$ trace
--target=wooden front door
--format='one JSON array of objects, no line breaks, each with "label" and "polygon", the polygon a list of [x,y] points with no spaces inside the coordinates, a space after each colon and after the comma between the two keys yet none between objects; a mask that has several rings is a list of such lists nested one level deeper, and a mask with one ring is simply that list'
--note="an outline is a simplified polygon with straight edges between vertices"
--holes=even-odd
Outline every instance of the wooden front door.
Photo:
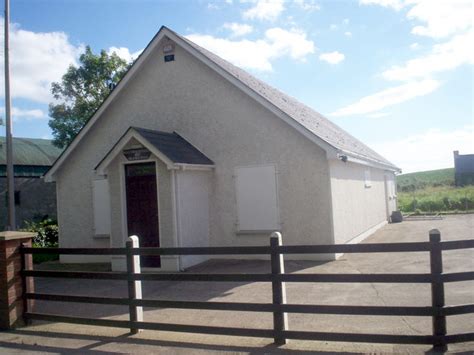
[{"label": "wooden front door", "polygon": [[[159,247],[159,226],[158,211],[157,188],[155,162],[149,163],[131,164],[125,166],[126,186],[126,195],[127,217],[128,235],[138,235],[140,247]],[[161,267],[160,256],[141,256],[141,265],[145,267]]]}]

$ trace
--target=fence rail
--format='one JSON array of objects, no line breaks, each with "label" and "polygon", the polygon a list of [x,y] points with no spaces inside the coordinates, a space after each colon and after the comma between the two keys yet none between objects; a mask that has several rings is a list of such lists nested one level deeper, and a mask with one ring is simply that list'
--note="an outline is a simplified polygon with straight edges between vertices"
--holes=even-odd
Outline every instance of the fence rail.
[{"label": "fence rail", "polygon": [[[363,253],[426,252],[431,250],[433,246],[431,242],[408,242],[404,243],[381,243],[359,244],[319,245],[270,246],[238,247],[193,247],[171,248],[134,248],[131,253],[134,255],[267,255],[271,254],[272,250],[279,254],[314,254],[337,253]],[[37,248],[25,247],[24,252],[30,254],[52,254],[75,255],[126,255],[128,248]],[[452,250],[459,249],[474,248],[474,239],[464,240],[446,241],[438,242],[442,250]]]},{"label": "fence rail", "polygon": [[[281,234],[273,232],[269,246],[245,247],[144,248],[139,248],[136,237],[131,237],[126,248],[36,248],[22,247],[23,259],[29,254],[47,254],[54,253],[74,255],[123,255],[127,257],[127,272],[96,272],[27,270],[23,267],[22,274],[25,281],[27,277],[37,277],[79,279],[124,280],[128,283],[128,298],[80,296],[26,292],[23,296],[25,306],[31,300],[119,305],[129,306],[129,320],[98,319],[38,313],[29,310],[24,314],[27,321],[31,319],[124,328],[129,328],[134,334],[141,329],[273,338],[276,344],[283,344],[288,339],[409,344],[432,344],[437,350],[446,350],[449,343],[474,341],[474,333],[454,334],[446,335],[446,316],[474,313],[474,304],[454,305],[445,305],[444,284],[448,282],[474,281],[474,271],[443,273],[442,251],[459,249],[474,248],[474,240],[440,241],[439,231],[431,230],[429,242],[342,245],[281,246]],[[432,306],[383,306],[290,304],[286,303],[285,282],[310,283],[328,282],[333,283],[431,283]],[[285,274],[283,256],[289,254],[358,253],[391,253],[396,252],[428,252],[430,257],[430,273],[390,274]],[[293,313],[316,314],[385,316],[410,316],[433,317],[432,335],[409,335],[338,333],[288,330],[287,315]],[[141,281],[166,281],[239,282],[272,282],[272,303],[205,302],[141,299]],[[139,256],[144,255],[244,255],[271,255],[271,273],[237,274],[140,273]],[[258,312],[273,313],[273,329],[256,329],[143,322],[141,313],[143,307]]]}]

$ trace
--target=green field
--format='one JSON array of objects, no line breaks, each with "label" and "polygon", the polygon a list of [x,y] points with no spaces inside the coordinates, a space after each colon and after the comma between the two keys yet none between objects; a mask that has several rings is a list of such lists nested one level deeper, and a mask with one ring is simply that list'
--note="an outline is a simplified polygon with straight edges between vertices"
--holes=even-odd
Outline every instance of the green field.
[{"label": "green field", "polygon": [[419,212],[417,213],[442,212],[474,212],[474,185],[459,187],[454,187],[454,168],[443,169],[405,174],[397,176],[398,198],[399,209],[403,212],[408,213]]},{"label": "green field", "polygon": [[454,186],[454,168],[446,168],[448,169],[443,169],[419,172],[404,174],[397,176],[397,183],[399,192],[404,192],[411,191],[414,189],[421,189],[425,187],[450,186]]}]

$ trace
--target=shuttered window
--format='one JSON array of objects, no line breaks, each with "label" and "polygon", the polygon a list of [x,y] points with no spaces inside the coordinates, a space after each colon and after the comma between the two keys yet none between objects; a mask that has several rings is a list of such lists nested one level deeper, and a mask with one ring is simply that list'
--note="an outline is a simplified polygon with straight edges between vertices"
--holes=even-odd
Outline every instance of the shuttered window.
[{"label": "shuttered window", "polygon": [[94,224],[94,234],[97,236],[103,236],[110,235],[111,230],[110,209],[110,204],[109,185],[107,179],[102,179],[98,180],[93,180],[92,184],[93,200]]},{"label": "shuttered window", "polygon": [[235,177],[238,223],[238,231],[271,231],[280,229],[278,211],[277,190],[276,171],[274,165],[266,165],[262,166],[240,167],[235,169]]}]

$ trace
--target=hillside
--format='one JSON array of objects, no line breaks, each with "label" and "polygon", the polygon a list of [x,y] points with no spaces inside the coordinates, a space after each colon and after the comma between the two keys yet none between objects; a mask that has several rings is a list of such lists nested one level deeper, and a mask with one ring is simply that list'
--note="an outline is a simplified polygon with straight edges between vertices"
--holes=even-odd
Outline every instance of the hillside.
[{"label": "hillside", "polygon": [[398,191],[402,192],[407,191],[412,191],[415,189],[421,189],[428,186],[436,187],[437,186],[454,186],[454,168],[447,168],[436,170],[426,171],[404,174],[397,176]]},{"label": "hillside", "polygon": [[401,211],[407,213],[414,213],[451,212],[472,212],[474,209],[474,186],[454,187],[454,168],[448,168],[438,170],[426,171],[404,174],[397,176],[398,194],[398,205]]}]

